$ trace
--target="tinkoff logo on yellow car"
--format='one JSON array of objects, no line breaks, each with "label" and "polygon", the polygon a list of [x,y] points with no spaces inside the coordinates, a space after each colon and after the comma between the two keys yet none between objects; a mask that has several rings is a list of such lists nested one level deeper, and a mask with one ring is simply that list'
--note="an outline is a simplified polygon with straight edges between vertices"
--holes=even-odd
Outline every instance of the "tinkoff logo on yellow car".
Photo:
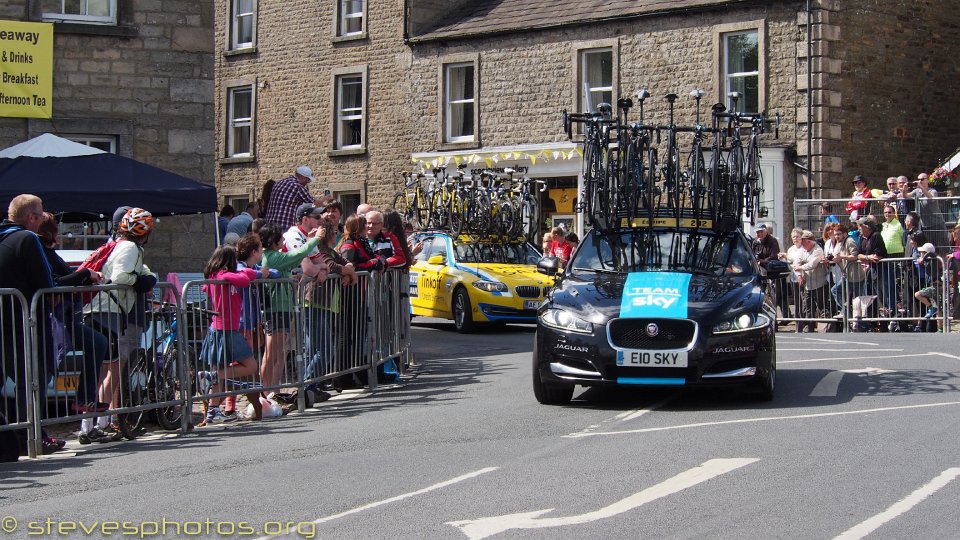
[{"label": "tinkoff logo on yellow car", "polygon": [[478,323],[535,323],[538,307],[553,284],[553,279],[537,272],[535,266],[542,254],[528,242],[475,241],[465,236],[456,238],[444,233],[423,233],[416,238],[424,245],[410,270],[410,297],[412,314],[453,320],[459,332],[473,331]]}]

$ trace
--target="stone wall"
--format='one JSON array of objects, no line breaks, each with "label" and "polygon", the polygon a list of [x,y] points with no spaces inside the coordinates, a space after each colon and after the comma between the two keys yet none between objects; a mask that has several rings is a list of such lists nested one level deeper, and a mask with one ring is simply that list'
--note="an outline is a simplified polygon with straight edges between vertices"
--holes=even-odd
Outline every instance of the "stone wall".
[{"label": "stone wall", "polygon": [[956,59],[960,53],[960,42],[955,38],[960,28],[955,3],[938,0],[836,0],[823,3],[835,38],[831,43],[831,58],[839,62],[837,75],[826,83],[828,90],[839,93],[837,105],[823,111],[831,125],[839,129],[839,137],[831,145],[834,154],[842,158],[838,180],[846,193],[850,190],[849,181],[855,174],[865,174],[871,181],[871,187],[882,187],[885,177],[903,174],[914,178],[919,172],[930,171],[942,160],[950,156],[960,144],[956,126],[960,123],[960,101],[956,97],[954,88],[960,71]]},{"label": "stone wall", "polygon": [[[223,81],[255,78],[257,86],[255,161],[247,163],[219,163],[217,184],[223,193],[257,195],[265,181],[290,176],[298,165],[305,164],[313,168],[318,181],[309,188],[317,196],[327,187],[337,190],[357,189],[362,197],[378,205],[388,204],[398,184],[394,174],[408,164],[414,140],[421,135],[409,105],[411,54],[403,42],[403,1],[393,0],[368,3],[368,36],[362,39],[342,41],[333,40],[334,2],[260,2],[257,15],[257,45],[255,53],[224,56],[226,9],[218,3],[215,59],[217,72],[216,153],[221,158],[225,155]],[[333,115],[333,72],[336,68],[367,66],[368,80],[367,96],[366,153],[352,156],[331,156]]]},{"label": "stone wall", "polygon": [[411,93],[417,117],[429,136],[417,138],[415,152],[437,150],[439,129],[438,94],[440,90],[439,67],[448,56],[479,51],[479,97],[481,142],[484,147],[561,141],[567,139],[561,128],[560,111],[577,107],[577,49],[613,45],[619,63],[617,95],[625,98],[641,88],[648,88],[653,96],[645,108],[646,118],[666,122],[668,109],[663,97],[667,92],[681,95],[676,107],[676,123],[691,124],[695,119],[695,101],[688,96],[690,89],[700,88],[708,92],[702,104],[704,122],[708,118],[710,105],[723,100],[720,95],[715,32],[729,25],[747,21],[765,21],[767,47],[766,106],[771,113],[780,112],[783,126],[778,142],[767,136],[766,143],[787,146],[795,144],[796,136],[793,130],[798,102],[796,87],[796,11],[791,4],[773,2],[774,6],[722,10],[604,23],[529,33],[438,43],[413,45],[414,61],[411,77],[415,90]]},{"label": "stone wall", "polygon": [[[214,0],[190,1],[157,0],[120,1],[120,23],[115,27],[96,27],[92,25],[55,25],[53,119],[0,119],[0,149],[43,133],[112,135],[118,139],[118,153],[204,183],[214,183],[213,154],[213,46]],[[146,261],[155,271],[199,271],[215,244],[211,216],[201,217],[170,217],[161,219],[146,251]],[[0,9],[0,17],[11,20],[38,21],[39,3],[31,0],[7,0]]]}]

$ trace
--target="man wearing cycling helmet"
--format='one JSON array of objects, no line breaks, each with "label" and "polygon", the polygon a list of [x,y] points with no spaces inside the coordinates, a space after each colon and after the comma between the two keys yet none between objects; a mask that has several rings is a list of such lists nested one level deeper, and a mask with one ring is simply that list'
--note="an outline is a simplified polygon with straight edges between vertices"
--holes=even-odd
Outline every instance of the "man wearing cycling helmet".
[{"label": "man wearing cycling helmet", "polygon": [[[111,337],[113,345],[104,366],[99,391],[99,400],[110,404],[111,410],[119,406],[119,384],[122,364],[138,346],[138,339],[145,324],[143,320],[145,294],[151,291],[158,280],[143,262],[143,245],[147,243],[154,224],[153,215],[145,209],[133,207],[124,214],[117,231],[117,243],[104,264],[102,271],[105,283],[130,286],[119,290],[103,291],[97,294],[83,310],[91,319],[96,329]],[[85,426],[81,426],[81,443],[102,442],[121,439],[120,433],[110,429],[108,417],[99,417],[95,427],[84,433]]]}]

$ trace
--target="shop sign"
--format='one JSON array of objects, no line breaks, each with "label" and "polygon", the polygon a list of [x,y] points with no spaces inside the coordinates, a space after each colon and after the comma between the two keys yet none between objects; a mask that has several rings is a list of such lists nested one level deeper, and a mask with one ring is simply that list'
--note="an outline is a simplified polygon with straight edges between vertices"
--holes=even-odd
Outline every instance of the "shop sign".
[{"label": "shop sign", "polygon": [[0,20],[0,117],[43,118],[52,118],[52,101],[53,25],[49,23],[34,23]]}]

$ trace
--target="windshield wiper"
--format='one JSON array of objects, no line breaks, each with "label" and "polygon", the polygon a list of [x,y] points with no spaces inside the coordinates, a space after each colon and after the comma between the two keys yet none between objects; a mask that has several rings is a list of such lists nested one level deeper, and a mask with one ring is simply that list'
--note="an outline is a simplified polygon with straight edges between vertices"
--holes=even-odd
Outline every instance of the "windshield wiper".
[{"label": "windshield wiper", "polygon": [[626,272],[618,270],[587,268],[579,267],[575,267],[571,270],[578,271],[593,272],[600,273],[620,275],[626,273]]}]

